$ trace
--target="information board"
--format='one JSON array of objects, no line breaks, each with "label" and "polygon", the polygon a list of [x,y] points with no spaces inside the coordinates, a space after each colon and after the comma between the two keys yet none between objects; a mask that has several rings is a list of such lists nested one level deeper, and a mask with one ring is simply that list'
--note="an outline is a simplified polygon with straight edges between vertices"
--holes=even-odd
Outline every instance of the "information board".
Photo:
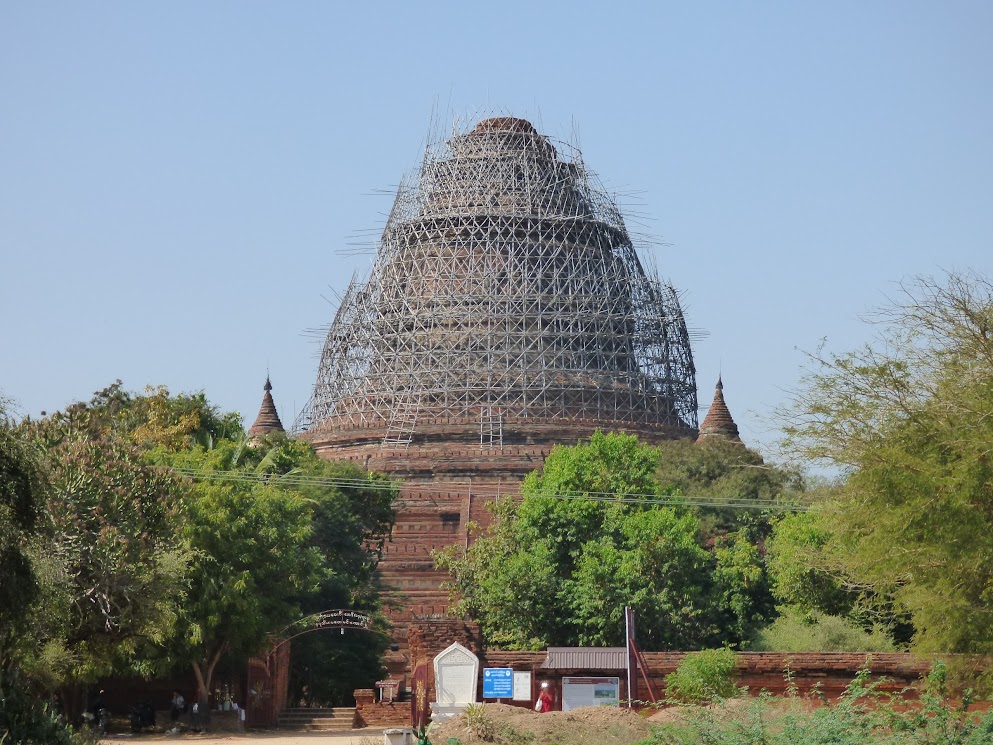
[{"label": "information board", "polygon": [[375,683],[376,688],[379,689],[380,697],[380,701],[388,700],[389,701],[393,701],[399,686],[400,680],[382,680]]},{"label": "information board", "polygon": [[513,670],[510,668],[484,668],[483,673],[483,698],[512,699],[514,692],[514,681]]},{"label": "information board", "polygon": [[525,671],[514,671],[513,676],[513,700],[518,701],[530,701],[532,694],[531,672]]},{"label": "information board", "polygon": [[568,711],[580,707],[603,706],[610,706],[615,707],[619,705],[619,677],[562,677],[562,711]]}]

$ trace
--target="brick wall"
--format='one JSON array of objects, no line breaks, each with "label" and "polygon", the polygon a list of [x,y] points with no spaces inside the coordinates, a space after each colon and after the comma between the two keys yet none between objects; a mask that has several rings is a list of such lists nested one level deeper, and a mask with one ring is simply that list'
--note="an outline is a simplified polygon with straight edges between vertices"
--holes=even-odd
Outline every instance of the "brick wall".
[{"label": "brick wall", "polygon": [[[816,687],[830,699],[839,696],[867,661],[867,654],[843,653],[807,653],[747,652],[738,654],[738,685],[746,686],[754,696],[764,689],[776,695],[784,694],[788,684],[784,673],[788,667],[792,673],[794,683],[802,695],[808,693]],[[915,683],[930,669],[931,660],[903,653],[879,653],[871,655],[869,666],[874,678],[884,677],[891,679],[880,686],[880,690],[897,692]],[[674,671],[686,653],[658,653],[646,652],[644,655],[651,679],[660,695],[665,693],[665,676]],[[645,700],[649,696],[640,675],[637,699]]]},{"label": "brick wall", "polygon": [[[738,654],[738,685],[747,687],[752,696],[765,690],[775,695],[785,694],[788,685],[785,675],[787,668],[791,671],[794,685],[802,695],[818,690],[829,698],[838,697],[867,662],[873,677],[888,679],[878,688],[883,691],[898,692],[917,683],[930,669],[932,660],[903,653],[880,653],[871,655],[847,653],[763,653],[747,652]],[[597,673],[621,677],[621,698],[627,698],[625,671],[554,671],[540,669],[546,657],[545,651],[521,651],[483,650],[479,625],[470,622],[441,618],[411,622],[408,628],[409,665],[414,674],[423,669],[428,681],[428,701],[435,700],[433,657],[456,641],[480,657],[480,677],[478,691],[482,692],[482,670],[488,666],[532,671],[534,684],[541,678],[558,679],[564,675]],[[377,704],[375,691],[363,689],[355,691],[358,725],[376,727],[407,726],[410,720],[410,702]],[[676,669],[687,653],[681,652],[645,652],[644,656],[649,676],[658,694],[664,697],[666,676]],[[649,694],[640,673],[634,699],[649,700]],[[530,706],[532,702],[506,702],[521,706]]]},{"label": "brick wall", "polygon": [[[344,460],[403,479],[393,540],[386,545],[378,571],[385,585],[391,588],[400,609],[389,613],[397,629],[397,641],[403,644],[405,623],[420,617],[446,614],[449,604],[447,591],[440,586],[450,578],[434,570],[432,551],[452,545],[468,546],[468,523],[475,522],[487,527],[492,516],[486,505],[500,495],[516,495],[524,475],[540,467],[555,444],[573,444],[599,431],[626,431],[649,443],[677,437],[695,437],[696,431],[678,427],[662,427],[626,422],[576,418],[551,419],[505,417],[502,443],[481,446],[479,419],[439,418],[418,421],[412,442],[407,447],[383,447],[388,424],[382,421],[352,422],[345,418],[331,419],[301,436],[312,443],[321,458]],[[582,415],[580,407],[573,414]]]},{"label": "brick wall", "polygon": [[453,643],[457,642],[482,658],[482,637],[478,624],[461,620],[445,619],[433,619],[411,623],[408,629],[408,650],[412,676],[423,668],[427,677],[428,702],[436,700],[433,662],[434,657]]},{"label": "brick wall", "polygon": [[[802,695],[817,689],[831,699],[840,695],[866,662],[866,654],[827,653],[741,653],[738,657],[738,685],[747,687],[754,696],[764,689],[774,695],[784,695],[788,685],[785,675],[787,667],[791,670],[794,683]],[[882,691],[898,692],[918,681],[930,668],[930,661],[907,654],[877,654],[872,656],[869,666],[875,678],[883,677],[890,679],[879,687]],[[540,670],[546,652],[531,652],[486,650],[481,657],[481,667],[508,667],[517,670],[533,670],[536,677],[556,678],[574,672]],[[675,670],[687,653],[644,653],[649,675],[658,694],[665,695],[665,677]],[[650,696],[639,672],[636,700],[648,700]],[[625,670],[602,671],[622,678],[622,696],[626,697]]]},{"label": "brick wall", "polygon": [[478,624],[462,620],[440,618],[413,622],[408,629],[408,646],[412,667],[416,668],[421,663],[430,664],[436,655],[454,643],[458,642],[479,656],[482,652],[482,637]]},{"label": "brick wall", "polygon": [[[807,653],[747,652],[738,654],[738,685],[747,687],[752,696],[764,690],[776,695],[785,694],[788,685],[785,674],[787,668],[791,671],[794,684],[802,695],[817,689],[830,699],[839,696],[867,662],[874,678],[887,678],[879,690],[897,692],[918,682],[930,669],[932,660],[904,653],[879,653],[871,655],[848,653]],[[429,695],[434,701],[433,657],[454,641],[458,641],[479,655],[481,672],[484,667],[500,667],[531,671],[538,677],[558,678],[564,675],[586,672],[599,672],[622,677],[622,696],[626,698],[625,671],[552,671],[539,668],[547,656],[545,652],[481,650],[478,625],[459,621],[411,624],[410,660],[413,668],[424,665],[429,669]],[[676,669],[686,654],[682,652],[645,652],[644,656],[650,678],[659,696],[665,695],[665,677]],[[636,700],[648,700],[649,693],[639,672]]]},{"label": "brick wall", "polygon": [[410,722],[410,702],[378,702],[376,689],[357,689],[354,693],[356,705],[355,726],[360,727],[386,728],[395,727],[408,727]]}]

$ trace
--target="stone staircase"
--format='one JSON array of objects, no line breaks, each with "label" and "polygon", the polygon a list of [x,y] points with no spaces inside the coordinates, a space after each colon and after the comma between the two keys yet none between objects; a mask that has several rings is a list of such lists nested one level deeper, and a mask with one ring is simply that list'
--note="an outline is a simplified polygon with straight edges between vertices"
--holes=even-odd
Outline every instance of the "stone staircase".
[{"label": "stone staircase", "polygon": [[355,708],[335,707],[337,708],[286,708],[279,714],[277,729],[329,732],[353,730],[356,713]]}]

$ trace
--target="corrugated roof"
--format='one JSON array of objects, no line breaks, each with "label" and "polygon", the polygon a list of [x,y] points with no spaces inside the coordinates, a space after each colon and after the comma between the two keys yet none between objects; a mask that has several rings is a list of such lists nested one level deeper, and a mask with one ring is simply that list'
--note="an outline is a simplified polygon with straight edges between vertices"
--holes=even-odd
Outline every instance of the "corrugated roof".
[{"label": "corrugated roof", "polygon": [[617,670],[627,668],[626,651],[625,647],[595,648],[581,647],[577,648],[559,647],[548,647],[546,658],[540,667],[543,669],[607,670]]}]

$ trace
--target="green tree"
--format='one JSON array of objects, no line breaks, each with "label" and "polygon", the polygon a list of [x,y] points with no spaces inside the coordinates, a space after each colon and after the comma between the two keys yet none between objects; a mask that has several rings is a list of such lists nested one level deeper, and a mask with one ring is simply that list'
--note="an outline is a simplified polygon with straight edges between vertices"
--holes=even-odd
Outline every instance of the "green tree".
[{"label": "green tree", "polygon": [[40,450],[48,488],[36,539],[35,565],[43,582],[40,602],[30,620],[42,646],[33,668],[51,685],[60,687],[66,712],[73,720],[79,712],[81,685],[111,673],[132,668],[148,650],[162,643],[171,633],[184,584],[189,555],[179,534],[183,490],[178,479],[149,465],[135,446],[104,425],[102,415],[82,403],[39,421],[22,423],[20,430]]},{"label": "green tree", "polygon": [[792,608],[801,613],[822,612],[829,615],[848,616],[857,600],[858,592],[857,588],[846,588],[841,574],[828,568],[828,558],[823,552],[831,537],[829,525],[830,515],[817,512],[798,512],[786,516],[774,523],[772,534],[766,543],[768,569],[774,595],[780,605]]},{"label": "green tree", "polygon": [[197,485],[184,534],[196,554],[191,573],[189,593],[180,611],[179,638],[183,649],[178,653],[186,658],[196,676],[201,703],[207,704],[215,668],[227,652],[240,659],[261,651],[267,637],[299,616],[299,597],[316,591],[321,575],[321,555],[308,544],[312,532],[309,505],[298,496],[272,485],[260,484],[248,487],[210,483]]},{"label": "green tree", "polygon": [[[660,455],[657,475],[660,482],[669,489],[692,498],[703,497],[714,503],[729,499],[761,502],[778,501],[788,505],[798,500],[805,489],[804,479],[798,470],[768,463],[756,452],[738,443],[715,440],[696,443],[688,439],[665,441],[658,445]],[[707,533],[724,533],[744,529],[756,541],[768,536],[770,512],[752,509],[733,509],[710,506],[693,508]]]},{"label": "green tree", "polygon": [[[697,647],[722,641],[742,641],[745,629],[764,618],[759,597],[768,596],[759,553],[744,537],[732,533],[715,552],[706,548],[697,518],[658,482],[660,449],[640,444],[634,436],[596,433],[587,444],[554,448],[542,469],[525,478],[519,505],[507,500],[497,503],[492,529],[478,536],[466,552],[454,547],[438,553],[437,564],[450,572],[455,608],[479,621],[489,643],[511,648],[532,649],[553,645],[623,644],[623,609],[627,604],[637,610],[639,639],[646,646],[659,649]],[[673,507],[652,502],[668,495]]]},{"label": "green tree", "polygon": [[845,480],[823,505],[830,522],[825,565],[847,581],[891,598],[913,620],[915,646],[922,651],[993,653],[993,545],[988,538],[993,530],[993,367],[993,282],[975,273],[962,273],[935,280],[926,277],[904,287],[902,297],[873,318],[880,326],[879,339],[861,349],[843,355],[813,354],[813,367],[788,409],[787,443],[797,454],[842,468]]},{"label": "green tree", "polygon": [[245,434],[238,413],[223,413],[208,402],[203,392],[172,394],[166,386],[148,386],[143,394],[135,394],[124,389],[119,379],[111,385],[95,394],[86,406],[90,432],[116,436],[131,442],[145,451],[155,448],[177,451],[187,449],[195,445],[210,448],[214,442],[223,439],[242,440]]},{"label": "green tree", "polygon": [[723,630],[721,642],[725,644],[735,644],[747,639],[759,628],[775,616],[774,602],[765,561],[760,547],[748,539],[745,529],[740,531],[715,538],[714,549],[716,564],[713,575],[715,599],[722,615],[719,625]]},{"label": "green tree", "polygon": [[[787,639],[791,634],[811,644],[820,639],[826,644],[820,651],[844,651],[838,634],[846,628],[851,629],[844,643],[854,651],[860,645],[872,644],[880,650],[897,645],[906,646],[913,633],[907,615],[894,605],[892,597],[863,582],[858,582],[846,574],[844,564],[837,561],[831,548],[833,513],[829,511],[811,511],[790,514],[774,522],[772,534],[766,542],[768,574],[781,617],[775,624],[777,628],[765,631],[757,637],[756,644],[767,650],[774,639]],[[831,490],[816,491],[824,498]],[[780,651],[796,651],[793,644]],[[880,635],[889,640],[884,644],[879,641]]]},{"label": "green tree", "polygon": [[653,649],[694,648],[718,636],[717,611],[712,602],[714,557],[699,544],[699,523],[686,511],[664,507],[640,510],[609,509],[606,523],[596,536],[585,542],[572,575],[564,583],[562,597],[569,611],[566,627],[580,646],[615,646],[624,644],[623,608],[630,605],[638,615],[637,634],[642,644]]},{"label": "green tree", "polygon": [[0,672],[9,668],[13,663],[14,650],[25,630],[27,616],[24,610],[35,600],[38,590],[37,580],[28,549],[29,542],[37,529],[44,496],[43,476],[32,448],[15,429],[0,399]]},{"label": "green tree", "polygon": [[31,610],[39,595],[39,583],[29,548],[39,526],[44,500],[46,486],[36,454],[8,416],[4,400],[0,396],[0,742],[14,744],[74,745],[80,740],[59,716],[40,700],[37,688],[25,675],[22,667],[26,657],[30,659],[36,639],[31,626]]},{"label": "green tree", "polygon": [[325,571],[317,591],[301,600],[301,611],[306,614],[334,608],[348,608],[369,614],[376,620],[372,631],[347,631],[343,633],[314,633],[294,640],[290,683],[293,691],[300,692],[305,684],[312,699],[344,706],[352,705],[354,689],[371,687],[382,675],[382,657],[389,642],[385,619],[381,616],[382,588],[376,569],[395,520],[394,502],[399,492],[398,484],[379,474],[366,472],[354,464],[330,462],[318,457],[308,445],[294,443],[302,448],[292,474],[306,474],[308,479],[293,488],[311,504],[313,532],[309,543],[320,552]]},{"label": "green tree", "polygon": [[[23,422],[17,430],[41,455],[42,474],[49,482],[29,565],[15,562],[13,538],[27,534],[32,515],[22,484],[33,484],[28,461],[5,459],[0,528],[11,540],[10,561],[1,566],[20,582],[3,582],[3,592],[38,595],[25,625],[36,634],[27,664],[36,680],[62,689],[68,712],[79,711],[80,685],[112,672],[161,673],[180,664],[192,667],[205,698],[220,660],[235,664],[266,648],[272,634],[310,612],[336,606],[377,612],[379,599],[375,568],[394,521],[395,484],[351,465],[323,462],[308,444],[277,435],[260,442],[247,442],[238,415],[220,413],[201,393],[173,395],[160,386],[135,395],[123,389],[119,380],[90,399],[42,420]],[[356,635],[321,658],[348,667],[349,674],[367,685],[378,675],[385,635]],[[16,451],[3,435],[10,429],[4,418],[0,441],[5,456]]]},{"label": "green tree", "polygon": [[[174,656],[192,665],[203,700],[209,695],[217,666],[225,656],[238,660],[265,651],[275,632],[310,613],[338,607],[376,612],[380,598],[374,570],[394,518],[393,503],[397,489],[388,479],[347,464],[328,463],[317,456],[309,445],[277,435],[255,443],[216,440],[211,447],[176,451],[161,446],[152,457],[195,475],[190,498],[190,515],[183,532],[197,556],[192,567],[188,599],[183,606]],[[379,672],[378,657],[385,645],[385,637],[367,634],[349,636],[353,643],[328,645],[308,639],[303,645],[312,651],[305,667],[324,672],[337,683],[347,677],[332,668],[350,660],[349,672],[365,676],[368,685]],[[325,687],[340,699],[343,689],[329,681]]]}]

